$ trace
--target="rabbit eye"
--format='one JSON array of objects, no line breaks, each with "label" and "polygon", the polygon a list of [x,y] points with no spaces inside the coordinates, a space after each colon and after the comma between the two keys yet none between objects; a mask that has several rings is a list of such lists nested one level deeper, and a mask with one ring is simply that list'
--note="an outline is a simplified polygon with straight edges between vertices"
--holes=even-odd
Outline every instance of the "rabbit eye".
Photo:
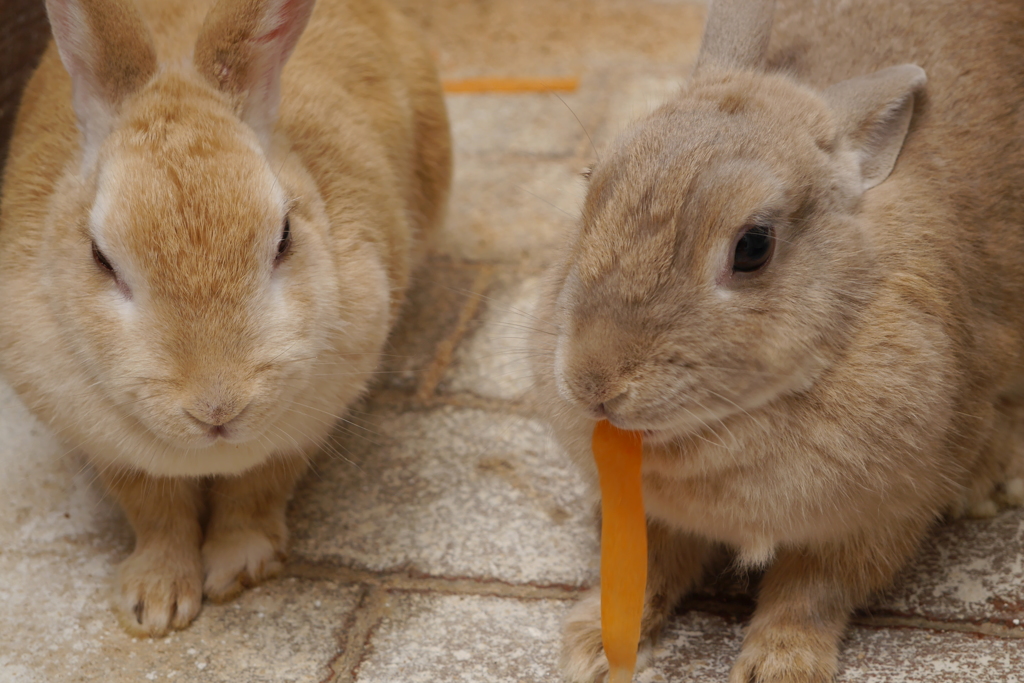
[{"label": "rabbit eye", "polygon": [[115,275],[115,271],[112,265],[105,255],[100,250],[94,240],[92,243],[92,257],[97,266],[111,275]]},{"label": "rabbit eye", "polygon": [[733,271],[747,273],[756,271],[763,267],[770,259],[773,253],[775,241],[773,228],[769,226],[753,226],[745,231],[736,245],[733,263]]},{"label": "rabbit eye", "polygon": [[290,220],[286,217],[281,237],[278,243],[276,256],[275,257],[275,263],[279,263],[287,256],[290,251],[292,240],[291,241]]}]

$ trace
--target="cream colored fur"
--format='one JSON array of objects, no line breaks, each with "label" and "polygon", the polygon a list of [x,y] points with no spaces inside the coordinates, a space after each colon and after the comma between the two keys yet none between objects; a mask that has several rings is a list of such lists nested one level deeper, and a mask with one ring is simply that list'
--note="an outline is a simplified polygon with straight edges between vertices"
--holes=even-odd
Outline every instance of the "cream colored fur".
[{"label": "cream colored fur", "polygon": [[[56,38],[24,93],[4,177],[0,237],[0,368],[30,408],[94,464],[136,531],[136,549],[121,568],[115,607],[129,631],[157,635],[190,623],[204,595],[221,600],[279,570],[286,546],[285,505],[307,459],[371,380],[424,238],[442,220],[450,178],[450,147],[445,109],[433,65],[417,35],[397,12],[376,1],[269,0],[49,0],[48,9]],[[287,221],[292,244],[281,243]],[[115,271],[107,272],[92,244]]]},{"label": "cream colored fur", "polygon": [[[778,4],[771,32],[772,2],[713,0],[698,68],[678,96],[628,130],[593,169],[580,223],[551,279],[541,316],[556,325],[557,335],[538,334],[537,382],[556,431],[571,454],[592,474],[589,441],[595,418],[606,416],[620,427],[645,431],[644,492],[652,538],[643,646],[648,647],[679,600],[699,582],[711,556],[725,547],[743,564],[767,570],[731,683],[825,683],[836,674],[839,641],[852,610],[890,583],[932,525],[946,513],[992,514],[1000,503],[1021,502],[1020,413],[1024,383],[1024,89],[1024,6],[1017,2],[795,0]],[[592,683],[606,675],[595,592],[567,620],[562,663],[568,681]],[[759,272],[733,272],[733,254],[740,234],[759,224],[774,228],[774,255]]]}]

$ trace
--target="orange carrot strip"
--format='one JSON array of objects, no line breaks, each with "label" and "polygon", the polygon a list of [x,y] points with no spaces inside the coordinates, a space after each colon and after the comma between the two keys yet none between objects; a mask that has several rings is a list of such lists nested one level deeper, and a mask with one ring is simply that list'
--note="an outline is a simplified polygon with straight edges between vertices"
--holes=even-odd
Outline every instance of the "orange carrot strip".
[{"label": "orange carrot strip", "polygon": [[523,78],[484,77],[444,81],[442,86],[444,91],[448,93],[518,93],[564,91],[572,92],[578,89],[579,79],[574,77],[550,78]]},{"label": "orange carrot strip", "polygon": [[601,611],[603,644],[610,667],[610,683],[630,683],[635,669],[647,575],[647,530],[641,483],[642,437],[640,433],[620,430],[606,421],[596,423],[593,435],[592,448],[599,475],[602,498],[601,574]]}]

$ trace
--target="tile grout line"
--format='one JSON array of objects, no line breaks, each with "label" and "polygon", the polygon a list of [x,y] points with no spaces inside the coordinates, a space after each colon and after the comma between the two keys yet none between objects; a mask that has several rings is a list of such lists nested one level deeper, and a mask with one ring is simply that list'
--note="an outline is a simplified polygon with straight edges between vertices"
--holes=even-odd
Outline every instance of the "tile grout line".
[{"label": "tile grout line", "polygon": [[923,617],[873,615],[873,616],[854,617],[850,622],[854,625],[873,628],[902,628],[948,632],[958,632],[977,635],[991,636],[1006,639],[1024,639],[1024,627],[1011,627],[992,622],[944,621],[930,619]]},{"label": "tile grout line", "polygon": [[438,344],[430,364],[423,370],[414,398],[422,404],[431,404],[437,388],[451,362],[457,346],[465,334],[481,305],[483,291],[492,281],[494,268],[489,265],[482,265],[477,273],[471,286],[471,292],[461,310],[452,332]]},{"label": "tile grout line", "polygon": [[388,579],[382,586],[391,591],[406,593],[427,593],[520,599],[521,600],[557,600],[564,601],[575,600],[586,588],[580,587],[549,585],[514,584],[493,580],[478,580],[469,578],[417,577],[397,575]]},{"label": "tile grout line", "polygon": [[358,670],[364,660],[372,634],[384,615],[385,609],[386,591],[375,585],[364,585],[362,594],[350,622],[344,630],[343,642],[339,637],[340,652],[328,663],[330,675],[320,683],[354,683],[358,674]]},{"label": "tile grout line", "polygon": [[345,658],[350,649],[349,645],[352,640],[352,634],[358,623],[361,606],[365,600],[369,590],[367,586],[361,586],[356,608],[344,618],[344,623],[336,630],[335,639],[337,650],[325,665],[327,674],[319,683],[337,683],[341,680],[337,665]]},{"label": "tile grout line", "polygon": [[414,593],[429,593],[514,598],[533,600],[547,599],[562,600],[572,600],[585,590],[584,586],[515,584],[493,579],[478,579],[466,577],[417,576],[404,572],[375,572],[336,565],[324,562],[297,562],[289,565],[285,575],[312,580],[335,580],[343,583],[368,585],[387,591]]}]

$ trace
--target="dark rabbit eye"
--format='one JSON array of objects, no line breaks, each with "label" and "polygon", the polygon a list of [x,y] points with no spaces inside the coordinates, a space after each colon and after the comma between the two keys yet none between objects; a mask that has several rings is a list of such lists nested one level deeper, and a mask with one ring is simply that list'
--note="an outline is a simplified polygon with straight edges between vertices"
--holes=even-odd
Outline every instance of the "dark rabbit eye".
[{"label": "dark rabbit eye", "polygon": [[101,251],[94,240],[92,243],[92,257],[96,264],[103,270],[112,275],[115,275],[115,271],[111,263]]},{"label": "dark rabbit eye", "polygon": [[769,226],[753,226],[744,233],[736,244],[732,271],[749,273],[760,269],[769,261],[773,253],[775,241],[773,228]]},{"label": "dark rabbit eye", "polygon": [[275,261],[280,262],[286,257],[290,250],[291,244],[290,220],[286,217],[281,237],[278,243]]}]

